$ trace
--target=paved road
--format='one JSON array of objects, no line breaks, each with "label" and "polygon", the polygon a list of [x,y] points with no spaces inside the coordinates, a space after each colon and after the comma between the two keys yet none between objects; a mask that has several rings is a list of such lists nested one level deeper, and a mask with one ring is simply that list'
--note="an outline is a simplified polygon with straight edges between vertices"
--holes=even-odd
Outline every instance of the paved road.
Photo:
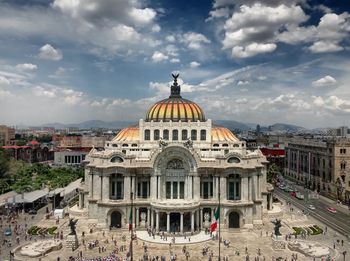
[{"label": "paved road", "polygon": [[[350,235],[350,214],[345,212],[347,211],[342,209],[337,211],[337,213],[332,213],[327,210],[328,207],[335,207],[335,204],[334,204],[317,199],[312,199],[307,202],[298,199],[294,197],[290,196],[290,194],[278,188],[275,188],[275,195],[285,200],[289,201],[298,208],[306,211],[310,213],[310,215],[332,228],[338,232],[344,235]],[[308,205],[313,204],[316,209],[312,210],[308,209]]]}]

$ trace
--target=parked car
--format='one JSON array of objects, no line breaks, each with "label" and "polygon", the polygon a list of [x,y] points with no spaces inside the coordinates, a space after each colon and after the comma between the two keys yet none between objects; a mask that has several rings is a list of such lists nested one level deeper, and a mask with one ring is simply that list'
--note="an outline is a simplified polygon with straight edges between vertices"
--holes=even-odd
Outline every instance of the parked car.
[{"label": "parked car", "polygon": [[317,208],[313,205],[309,205],[308,208],[311,210],[315,210]]},{"label": "parked car", "polygon": [[330,207],[326,209],[328,210],[328,211],[332,213],[337,213],[337,210],[334,208]]},{"label": "parked car", "polygon": [[6,228],[4,232],[4,235],[7,236],[11,236],[12,234],[12,229],[10,228]]},{"label": "parked car", "polygon": [[295,193],[294,191],[290,193],[290,196],[295,197],[296,197],[296,191]]},{"label": "parked car", "polygon": [[298,199],[303,200],[304,199],[304,195],[298,192],[297,192],[295,197]]}]

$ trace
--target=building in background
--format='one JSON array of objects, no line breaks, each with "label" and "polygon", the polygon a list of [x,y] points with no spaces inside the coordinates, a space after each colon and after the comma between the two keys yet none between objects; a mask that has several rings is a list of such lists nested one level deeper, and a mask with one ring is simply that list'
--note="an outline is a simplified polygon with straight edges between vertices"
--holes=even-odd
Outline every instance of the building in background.
[{"label": "building in background", "polygon": [[7,145],[11,145],[11,141],[15,139],[15,129],[11,127],[9,127],[5,125],[0,125],[0,146],[3,145],[1,146]]},{"label": "building in background", "polygon": [[325,139],[326,140],[308,139],[297,138],[290,140],[286,148],[285,167],[285,171],[284,172],[286,177],[306,186],[313,190],[317,190],[322,194],[331,198],[335,198],[349,202],[350,186],[350,140],[345,138]]}]

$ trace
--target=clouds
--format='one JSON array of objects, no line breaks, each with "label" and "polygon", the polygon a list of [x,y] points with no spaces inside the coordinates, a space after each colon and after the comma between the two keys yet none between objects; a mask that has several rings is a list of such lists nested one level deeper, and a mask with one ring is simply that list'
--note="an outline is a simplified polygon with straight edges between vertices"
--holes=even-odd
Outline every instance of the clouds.
[{"label": "clouds", "polygon": [[312,85],[315,87],[324,87],[336,85],[337,83],[336,78],[335,80],[332,76],[328,75],[324,77],[312,82]]},{"label": "clouds", "polygon": [[[331,13],[332,10],[323,6],[321,9],[328,11],[320,19],[318,25],[304,25],[311,19],[296,1],[276,1],[235,1],[235,3],[222,1],[215,1],[208,20],[211,21],[219,19],[225,19],[223,30],[224,36],[222,43],[224,50],[230,50],[232,58],[247,58],[266,53],[270,53],[276,50],[280,42],[294,45],[301,44],[306,44],[306,49],[313,53],[337,52],[344,50],[344,40],[349,39],[350,27],[350,15],[346,12],[339,14]],[[218,29],[223,28],[219,22]],[[304,9],[308,6],[304,4]]]},{"label": "clouds", "polygon": [[169,57],[166,55],[158,51],[155,51],[152,56],[152,61],[156,63],[161,62],[167,60],[168,60]]},{"label": "clouds", "polygon": [[57,61],[61,60],[63,57],[62,53],[59,49],[55,49],[54,47],[49,44],[46,44],[40,48],[39,51],[38,57],[41,59]]},{"label": "clouds", "polygon": [[33,71],[38,69],[37,65],[29,63],[25,63],[23,64],[18,64],[17,63],[16,68],[22,71]]}]

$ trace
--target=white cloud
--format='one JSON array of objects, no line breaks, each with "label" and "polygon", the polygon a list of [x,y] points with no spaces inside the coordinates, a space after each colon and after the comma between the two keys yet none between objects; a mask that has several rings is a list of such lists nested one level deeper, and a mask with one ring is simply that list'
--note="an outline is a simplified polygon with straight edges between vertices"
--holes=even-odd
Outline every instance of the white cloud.
[{"label": "white cloud", "polygon": [[63,56],[61,51],[59,49],[55,49],[54,47],[49,44],[46,44],[40,48],[39,51],[38,57],[42,59],[58,61],[62,59]]},{"label": "white cloud", "polygon": [[37,86],[32,89],[32,90],[34,94],[34,95],[42,97],[51,98],[55,98],[56,96],[56,91],[53,89],[48,89],[41,86]]},{"label": "white cloud", "polygon": [[176,41],[175,36],[173,35],[170,35],[166,36],[165,40],[166,38],[166,41],[173,43]]},{"label": "white cloud", "polygon": [[193,32],[187,32],[182,36],[182,40],[187,46],[190,49],[198,50],[199,49],[202,47],[202,44],[209,43],[211,42],[207,37],[202,34]]},{"label": "white cloud", "polygon": [[320,87],[331,86],[337,84],[337,83],[336,79],[329,75],[328,75],[324,77],[312,82],[312,85],[315,87]]},{"label": "white cloud", "polygon": [[201,64],[199,62],[193,61],[190,63],[190,67],[192,68],[196,68],[200,66]]},{"label": "white cloud", "polygon": [[239,80],[237,84],[239,86],[244,85],[248,85],[250,82],[246,80]]},{"label": "white cloud", "polygon": [[136,23],[145,25],[151,23],[155,17],[156,15],[156,13],[153,9],[149,8],[141,9],[135,8],[131,8],[130,13],[129,11],[130,16]]},{"label": "white cloud", "polygon": [[153,31],[151,32],[160,32],[161,31],[161,27],[160,26],[156,24],[157,25],[153,25],[151,30]]},{"label": "white cloud", "polygon": [[155,51],[152,56],[153,63],[154,62],[156,63],[161,62],[167,60],[168,60],[169,57],[158,51]]},{"label": "white cloud", "polygon": [[22,71],[22,70],[25,71],[30,71],[37,70],[38,66],[37,68],[37,65],[29,63],[25,63],[23,64],[17,64],[16,67],[18,69]]},{"label": "white cloud", "polygon": [[9,85],[10,83],[10,82],[7,78],[7,77],[0,75],[0,86],[3,85]]},{"label": "white cloud", "polygon": [[336,43],[329,42],[323,41],[316,41],[318,42],[314,42],[309,48],[313,53],[317,53],[332,52],[342,51],[344,48],[340,46]]},{"label": "white cloud", "polygon": [[170,61],[172,63],[179,63],[180,61],[180,59],[176,58],[171,58]]},{"label": "white cloud", "polygon": [[317,106],[331,111],[338,112],[350,113],[350,102],[349,100],[341,99],[334,95],[331,96],[326,98],[325,98],[318,96],[314,96],[313,99],[313,104]]},{"label": "white cloud", "polygon": [[256,43],[252,43],[246,46],[236,46],[232,48],[232,57],[243,58],[251,57],[262,53],[268,53],[273,52],[276,48],[277,47],[276,44],[271,43],[263,44]]}]

